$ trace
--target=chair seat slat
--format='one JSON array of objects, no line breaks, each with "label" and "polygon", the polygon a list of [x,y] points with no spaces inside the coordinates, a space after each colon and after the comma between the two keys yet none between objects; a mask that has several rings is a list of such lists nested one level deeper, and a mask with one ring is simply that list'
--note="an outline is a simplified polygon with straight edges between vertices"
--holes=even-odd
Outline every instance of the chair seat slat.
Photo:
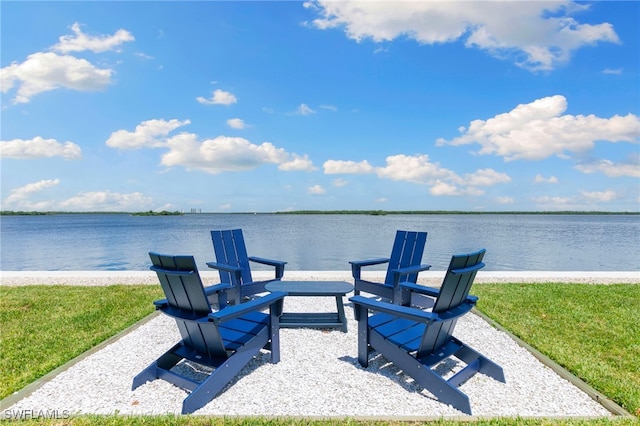
[{"label": "chair seat slat", "polygon": [[412,328],[416,324],[415,321],[403,318],[397,318],[393,320],[379,326],[372,328],[374,330],[378,332],[382,336],[387,339],[390,339],[395,336],[404,332],[408,329]]}]

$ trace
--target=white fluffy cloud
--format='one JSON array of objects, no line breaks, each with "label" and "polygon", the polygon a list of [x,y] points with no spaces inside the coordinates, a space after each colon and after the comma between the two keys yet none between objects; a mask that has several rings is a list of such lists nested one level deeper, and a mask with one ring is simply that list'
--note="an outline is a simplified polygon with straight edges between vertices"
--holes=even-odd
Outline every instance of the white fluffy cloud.
[{"label": "white fluffy cloud", "polygon": [[5,208],[16,208],[21,209],[24,207],[30,207],[34,205],[28,201],[30,196],[60,183],[60,179],[51,179],[49,180],[43,180],[33,183],[11,190],[9,196],[4,200],[3,204]]},{"label": "white fluffy cloud", "polygon": [[314,185],[310,187],[309,187],[307,192],[311,195],[322,195],[326,193],[326,190],[320,185]]},{"label": "white fluffy cloud", "polygon": [[511,178],[507,175],[503,173],[499,173],[492,169],[480,169],[472,173],[465,174],[459,182],[462,184],[476,187],[483,186],[491,186],[495,185],[499,183],[506,183],[511,181]]},{"label": "white fluffy cloud", "polygon": [[134,41],[135,39],[131,33],[123,29],[119,29],[113,35],[91,36],[82,32],[80,23],[74,23],[71,28],[75,35],[67,35],[59,37],[59,43],[53,46],[51,49],[64,53],[89,50],[93,52],[102,52],[116,49],[123,43]]},{"label": "white fluffy cloud", "polygon": [[407,181],[421,184],[439,179],[453,179],[456,175],[451,171],[441,167],[436,163],[432,163],[428,155],[417,155],[413,156],[401,154],[386,157],[386,166],[376,168],[376,173],[379,177],[399,181]]},{"label": "white fluffy cloud", "polygon": [[553,176],[546,178],[542,175],[541,174],[537,174],[534,178],[534,183],[548,183],[553,184],[558,183],[558,181],[557,177]]},{"label": "white fluffy cloud", "polygon": [[246,126],[245,122],[242,119],[238,118],[227,119],[227,125],[232,128],[235,129],[244,129]]},{"label": "white fluffy cloud", "polygon": [[269,142],[265,142],[259,145],[253,144],[244,138],[221,136],[211,139],[200,141],[196,134],[182,133],[167,140],[168,152],[162,156],[161,164],[167,166],[181,166],[189,170],[198,170],[213,174],[254,169],[265,164],[275,164],[283,171],[303,170],[308,171],[313,169],[311,162],[306,158],[287,153],[283,148],[278,148]]},{"label": "white fluffy cloud", "polygon": [[370,39],[378,43],[406,37],[423,44],[449,43],[463,41],[466,46],[482,49],[499,58],[512,58],[518,66],[534,70],[549,70],[570,59],[572,52],[584,46],[605,42],[620,43],[612,25],[606,22],[594,24],[581,23],[571,15],[590,7],[569,1],[492,2],[398,1],[393,2],[348,0],[341,1],[319,0],[306,2],[305,6],[316,10],[322,16],[312,22],[318,29],[343,28],[349,38],[359,41]]},{"label": "white fluffy cloud", "polygon": [[347,185],[348,183],[348,181],[344,179],[340,178],[338,178],[333,180],[332,185],[335,187],[343,187]]},{"label": "white fluffy cloud", "polygon": [[561,156],[567,153],[582,153],[592,149],[596,141],[637,143],[640,136],[640,118],[630,113],[625,116],[616,115],[610,118],[601,118],[594,115],[561,115],[567,110],[567,102],[565,96],[557,95],[536,100],[528,104],[519,105],[509,112],[500,114],[486,120],[477,119],[471,122],[468,128],[461,128],[462,136],[450,140],[438,139],[437,145],[451,145],[480,144],[481,148],[478,153],[483,155],[490,154],[501,156],[507,161],[522,159],[527,160],[541,160],[555,155]]},{"label": "white fluffy cloud", "polygon": [[97,91],[102,90],[111,83],[112,69],[98,68],[86,60],[67,55],[59,55],[53,52],[38,52],[28,56],[22,64],[14,63],[1,69],[2,92],[6,93],[13,88],[17,81],[18,88],[13,103],[27,103],[37,94],[59,88],[63,88],[80,91]]},{"label": "white fluffy cloud", "polygon": [[313,164],[306,154],[302,156],[295,154],[290,154],[288,160],[284,162],[279,164],[278,169],[284,171],[313,171],[317,169]]},{"label": "white fluffy cloud", "polygon": [[125,194],[108,191],[99,191],[83,192],[73,197],[64,200],[58,201],[46,196],[46,190],[60,184],[60,179],[50,179],[36,182],[11,190],[9,196],[3,200],[3,208],[15,210],[36,211],[124,211],[132,211],[147,210],[153,207],[153,199],[138,192]]},{"label": "white fluffy cloud", "polygon": [[125,194],[108,191],[95,191],[91,192],[83,192],[74,197],[59,202],[58,205],[61,210],[74,211],[134,211],[151,209],[153,205],[153,200],[139,192]]},{"label": "white fluffy cloud", "polygon": [[259,145],[252,144],[245,138],[220,136],[213,139],[199,141],[196,134],[183,133],[170,138],[166,143],[170,151],[162,156],[162,164],[166,166],[182,166],[189,170],[199,170],[214,174],[229,171],[239,171],[252,169],[264,164],[279,164],[286,163],[290,158],[284,149],[276,148],[273,144],[266,142]]},{"label": "white fluffy cloud", "polygon": [[29,55],[25,61],[21,63],[14,62],[0,70],[0,80],[2,93],[6,93],[18,85],[13,103],[29,103],[32,97],[40,93],[60,88],[81,91],[97,91],[105,89],[111,82],[113,70],[108,68],[101,68],[84,59],[79,58],[66,54],[70,52],[89,50],[96,52],[100,52],[117,49],[122,43],[133,41],[133,37],[128,31],[120,29],[113,35],[108,35],[97,37],[91,37],[81,32],[79,23],[75,23],[72,27],[75,35],[60,36],[60,42],[52,47],[50,52],[37,52]]},{"label": "white fluffy cloud", "polygon": [[16,139],[8,141],[0,141],[0,156],[4,158],[27,159],[50,157],[61,157],[67,159],[76,159],[82,156],[80,147],[76,144],[69,141],[61,143],[54,139],[45,139],[39,136],[29,140]]},{"label": "white fluffy cloud", "polygon": [[212,97],[209,99],[202,97],[197,97],[196,99],[199,103],[207,105],[212,105],[216,104],[225,105],[229,105],[237,103],[237,98],[232,93],[217,89],[212,93]]},{"label": "white fluffy cloud", "polygon": [[324,163],[324,174],[376,174],[379,178],[397,181],[405,181],[428,186],[432,195],[440,196],[447,195],[480,195],[484,192],[480,187],[492,186],[501,183],[511,182],[511,178],[506,174],[497,172],[492,169],[482,169],[460,176],[448,169],[442,167],[437,163],[431,162],[429,156],[425,154],[412,156],[401,154],[387,157],[385,167],[373,167],[366,160],[358,163],[353,161],[329,160]]},{"label": "white fluffy cloud", "polygon": [[[468,192],[453,184],[437,179],[431,186],[429,190],[430,193],[435,196],[459,196],[467,194],[472,195]],[[478,194],[477,190],[473,191],[476,195],[482,194],[482,191]]]},{"label": "white fluffy cloud", "polygon": [[297,114],[305,116],[314,114],[317,112],[311,108],[307,105],[305,104],[301,104],[296,111]]},{"label": "white fluffy cloud", "polygon": [[276,164],[281,171],[311,171],[316,169],[307,155],[301,155],[286,152],[283,148],[279,148],[268,142],[256,145],[243,138],[237,137],[218,136],[212,139],[200,140],[196,134],[185,132],[175,135],[169,135],[173,131],[191,122],[187,120],[181,121],[176,119],[168,120],[155,119],[142,122],[133,131],[119,130],[111,134],[106,143],[110,147],[120,149],[161,148],[167,149],[161,160],[161,164],[168,167],[180,166],[190,170],[198,170],[213,174],[231,171],[250,170],[266,164]]},{"label": "white fluffy cloud", "polygon": [[615,200],[618,196],[616,192],[612,190],[608,190],[604,191],[581,191],[581,195],[587,199],[597,202],[609,202]]},{"label": "white fluffy cloud", "polygon": [[494,200],[499,204],[505,204],[503,205],[509,204],[513,204],[515,203],[515,199],[513,197],[507,196],[502,196],[498,197]]},{"label": "white fluffy cloud", "polygon": [[621,177],[625,176],[630,177],[640,177],[640,158],[636,157],[634,159],[626,163],[616,163],[605,159],[589,163],[580,164],[575,166],[576,169],[586,174],[601,173],[610,177]]},{"label": "white fluffy cloud", "polygon": [[372,165],[370,165],[368,161],[364,160],[360,162],[349,161],[335,160],[328,160],[323,164],[325,174],[366,174],[371,173],[375,170]]},{"label": "white fluffy cloud", "polygon": [[125,130],[119,130],[112,133],[106,143],[107,146],[120,149],[135,149],[147,147],[154,148],[163,147],[167,146],[166,139],[170,132],[180,127],[190,124],[190,120],[181,121],[176,119],[167,120],[157,119],[153,119],[139,123],[133,132]]},{"label": "white fluffy cloud", "polygon": [[556,210],[554,211],[569,210],[581,211],[590,210],[598,210],[602,204],[606,204],[621,198],[621,195],[612,190],[598,191],[589,191],[581,190],[578,195],[568,196],[549,196],[535,197],[532,200],[540,210]]}]

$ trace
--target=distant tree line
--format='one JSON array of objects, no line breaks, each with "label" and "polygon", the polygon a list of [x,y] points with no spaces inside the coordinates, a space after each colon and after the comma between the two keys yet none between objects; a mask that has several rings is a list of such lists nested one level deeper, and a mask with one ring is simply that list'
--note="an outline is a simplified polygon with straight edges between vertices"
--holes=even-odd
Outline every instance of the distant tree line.
[{"label": "distant tree line", "polygon": [[4,210],[0,211],[0,215],[11,216],[41,215],[69,214],[127,214],[137,216],[162,216],[179,215],[183,215],[183,213],[179,211],[175,211],[171,212],[165,210],[158,212],[151,211],[141,212],[73,212],[51,211],[47,212],[35,211],[16,211]]},{"label": "distant tree line", "polygon": [[0,215],[5,215],[9,216],[16,215],[47,215],[52,213],[47,212],[27,211],[0,211]]},{"label": "distant tree line", "polygon": [[332,211],[312,210],[300,210],[296,211],[276,212],[276,214],[355,214],[378,215],[388,215],[401,214],[406,215],[410,214],[415,215],[432,215],[455,214],[475,215],[488,214],[505,214],[528,215],[624,215],[628,214],[637,216],[640,212],[617,212],[595,211],[451,211],[447,210],[413,211],[396,211],[374,210],[336,210]]},{"label": "distant tree line", "polygon": [[131,213],[131,215],[138,216],[167,216],[182,215],[183,213],[179,211],[175,211],[171,212],[164,210],[159,212],[155,212],[151,210],[144,212]]},{"label": "distant tree line", "polygon": [[[420,210],[397,211],[375,210],[299,210],[295,211],[263,212],[261,213],[249,212],[225,213],[208,213],[211,214],[277,214],[282,215],[287,214],[291,215],[296,214],[302,215],[307,214],[326,214],[337,215],[344,214],[381,215],[445,215],[449,214],[468,215],[497,214],[495,215],[640,215],[640,212],[619,212],[597,211],[459,211],[437,210],[424,211]],[[179,211],[170,212],[165,210],[158,212],[150,210],[143,212],[74,212],[52,211],[48,212],[34,211],[17,211],[5,210],[0,212],[0,215],[10,216],[13,215],[43,215],[66,214],[127,214],[137,216],[175,216],[189,214]]]}]

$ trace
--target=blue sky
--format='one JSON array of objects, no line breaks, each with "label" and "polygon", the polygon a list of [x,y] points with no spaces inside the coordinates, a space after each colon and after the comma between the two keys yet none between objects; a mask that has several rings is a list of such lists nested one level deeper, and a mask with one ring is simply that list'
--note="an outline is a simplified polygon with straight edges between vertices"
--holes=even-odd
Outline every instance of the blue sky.
[{"label": "blue sky", "polygon": [[224,2],[53,2],[1,1],[1,198],[3,210],[122,211],[172,210],[212,212],[267,212],[311,209],[315,210],[640,211],[640,1],[574,2],[569,1],[469,2],[404,1]]}]

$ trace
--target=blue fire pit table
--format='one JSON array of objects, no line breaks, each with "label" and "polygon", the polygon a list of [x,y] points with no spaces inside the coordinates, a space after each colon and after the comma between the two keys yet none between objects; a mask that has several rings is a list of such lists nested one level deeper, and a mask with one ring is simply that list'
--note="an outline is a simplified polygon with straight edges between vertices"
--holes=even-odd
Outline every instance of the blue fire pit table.
[{"label": "blue fire pit table", "polygon": [[285,292],[289,296],[322,297],[335,297],[337,312],[322,313],[318,312],[300,313],[284,312],[280,318],[280,326],[283,328],[304,327],[309,328],[330,328],[341,329],[342,332],[347,332],[347,322],[342,297],[353,290],[353,285],[347,282],[341,281],[274,281],[269,283],[264,287],[270,292],[280,291]]}]

